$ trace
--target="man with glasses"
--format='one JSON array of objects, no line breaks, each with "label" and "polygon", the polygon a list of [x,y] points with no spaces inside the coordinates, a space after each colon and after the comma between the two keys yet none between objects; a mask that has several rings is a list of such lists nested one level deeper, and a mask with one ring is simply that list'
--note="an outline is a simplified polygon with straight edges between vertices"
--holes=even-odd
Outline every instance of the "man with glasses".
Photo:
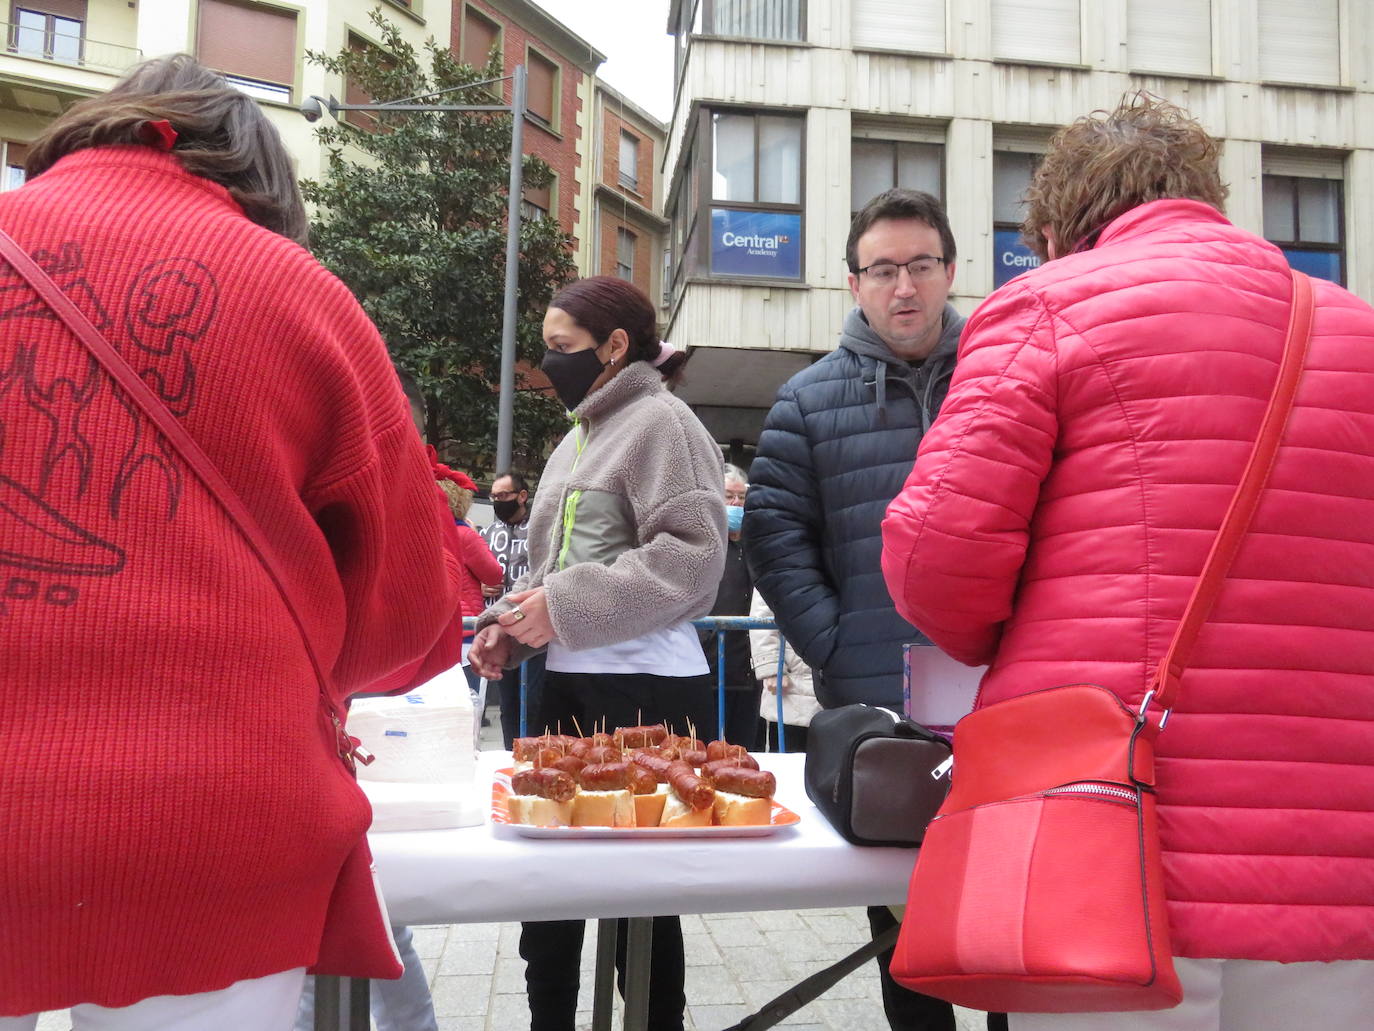
[{"label": "man with glasses", "polygon": [[[495,521],[480,532],[504,570],[503,585],[494,588],[483,587],[483,594],[492,600],[510,591],[514,583],[528,572],[527,539],[530,495],[527,481],[518,473],[511,471],[500,474],[493,480],[490,495]],[[499,683],[499,696],[504,746],[509,749],[519,732],[520,702],[520,672],[519,668],[506,671]],[[532,735],[542,732],[538,714],[538,701],[544,674],[544,656],[541,652],[526,663],[527,728]]]},{"label": "man with glasses", "polygon": [[[848,284],[857,306],[846,317],[837,349],[784,384],[766,420],[751,469],[743,539],[757,588],[773,611],[785,639],[817,673],[816,695],[826,708],[860,702],[902,709],[902,644],[926,640],[895,611],[880,570],[882,516],[910,471],[922,436],[936,416],[950,383],[963,318],[946,301],[955,273],[956,248],[940,201],[923,192],[895,189],[875,197],[854,217],[847,243]],[[885,1011],[893,1031],[954,1031],[952,1006],[900,988],[887,974],[890,951],[879,957]],[[875,936],[896,922],[885,906],[868,911]]]}]

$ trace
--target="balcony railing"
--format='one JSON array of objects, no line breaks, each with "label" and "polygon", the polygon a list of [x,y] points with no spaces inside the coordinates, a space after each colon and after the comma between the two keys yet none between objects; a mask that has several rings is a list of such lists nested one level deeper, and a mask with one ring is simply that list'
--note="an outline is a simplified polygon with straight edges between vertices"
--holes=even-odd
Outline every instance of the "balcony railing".
[{"label": "balcony railing", "polygon": [[58,65],[121,74],[144,59],[140,48],[7,23],[0,23],[5,29],[6,54],[45,61]]}]

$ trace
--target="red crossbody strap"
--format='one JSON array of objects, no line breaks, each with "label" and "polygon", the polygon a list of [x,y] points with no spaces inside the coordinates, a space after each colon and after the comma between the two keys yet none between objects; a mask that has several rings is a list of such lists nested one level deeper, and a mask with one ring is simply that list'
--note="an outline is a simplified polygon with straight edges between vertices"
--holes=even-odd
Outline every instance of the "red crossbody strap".
[{"label": "red crossbody strap", "polygon": [[230,484],[165,403],[144,383],[135,370],[52,279],[38,265],[7,233],[0,229],[0,254],[28,283],[158,429],[230,517],[276,587],[299,632],[319,685],[322,700],[336,731],[341,757],[352,768],[354,747],[345,734],[328,693],[328,679],[288,585],[288,581],[263,531]]},{"label": "red crossbody strap", "polygon": [[[1293,294],[1288,331],[1279,373],[1253,450],[1170,645],[1156,671],[1150,686],[1154,705],[1166,711],[1176,705],[1182,672],[1186,669],[1196,639],[1209,616],[1237,551],[1259,504],[1260,495],[1270,475],[1304,367],[1314,315],[1314,297],[1310,278],[1292,269]],[[1147,693],[1146,706],[1152,702]]]}]

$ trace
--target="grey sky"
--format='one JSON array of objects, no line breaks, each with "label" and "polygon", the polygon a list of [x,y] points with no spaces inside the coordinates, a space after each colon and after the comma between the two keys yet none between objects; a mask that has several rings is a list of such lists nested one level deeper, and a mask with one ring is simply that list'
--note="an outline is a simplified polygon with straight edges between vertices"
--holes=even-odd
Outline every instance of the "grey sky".
[{"label": "grey sky", "polygon": [[672,94],[673,40],[666,32],[669,0],[533,0],[541,7],[606,56],[606,60],[599,70],[600,76],[628,99],[665,123],[671,116]]}]

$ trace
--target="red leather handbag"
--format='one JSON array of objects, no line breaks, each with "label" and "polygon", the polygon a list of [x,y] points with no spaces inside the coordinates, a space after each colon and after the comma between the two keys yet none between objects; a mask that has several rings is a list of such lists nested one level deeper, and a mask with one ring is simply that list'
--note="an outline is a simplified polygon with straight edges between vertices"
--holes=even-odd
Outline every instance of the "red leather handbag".
[{"label": "red leather handbag", "polygon": [[1181,676],[1256,507],[1274,460],[1302,371],[1314,312],[1311,282],[1294,271],[1292,312],[1280,372],[1253,452],[1174,636],[1137,713],[1130,710],[1109,689],[1091,685],[1062,686],[1032,692],[980,709],[958,722],[954,737],[954,770],[950,793],[926,831],[909,888],[907,912],[890,966],[893,977],[908,988],[965,1006],[995,1012],[1099,1012],[1164,1009],[1179,1004],[1182,992],[1171,958],[1155,810],[1154,743],[1178,697]]},{"label": "red leather handbag", "polygon": [[[127,398],[153,422],[170,447],[177,451],[234,523],[274,583],[298,629],[318,682],[320,733],[338,755],[349,776],[354,775],[356,762],[370,763],[373,759],[344,730],[343,717],[332,702],[326,673],[288,586],[288,581],[266,535],[221,472],[162,400],[146,385],[135,370],[49,276],[7,233],[0,229],[0,254],[29,284],[119,385]],[[380,893],[367,840],[363,836],[347,855],[336,879],[325,918],[318,958],[310,973],[342,976],[395,979],[403,972]]]}]

